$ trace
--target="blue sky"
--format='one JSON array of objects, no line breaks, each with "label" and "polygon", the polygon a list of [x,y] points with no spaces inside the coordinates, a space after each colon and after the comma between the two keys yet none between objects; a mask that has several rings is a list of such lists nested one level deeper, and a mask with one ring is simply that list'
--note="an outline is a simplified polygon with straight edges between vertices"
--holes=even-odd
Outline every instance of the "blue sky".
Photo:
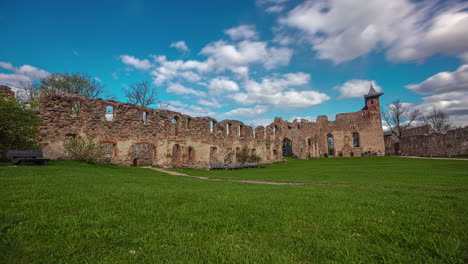
[{"label": "blue sky", "polygon": [[247,123],[266,124],[276,116],[286,119],[301,117],[313,120],[317,115],[330,115],[361,110],[363,103],[362,95],[366,92],[371,82],[386,94],[382,98],[383,107],[398,98],[412,107],[425,111],[437,108],[447,111],[457,125],[468,125],[468,3],[463,1],[356,0],[304,1],[285,0],[215,1],[14,1],[0,1],[0,27],[4,37],[0,44],[0,83],[18,87],[20,81],[33,81],[44,74],[56,72],[87,72],[106,86],[106,96],[112,95],[123,102],[122,90],[136,82],[146,80],[154,84],[160,92],[161,100],[169,103],[170,109],[197,116],[209,115],[219,119],[238,119]]}]

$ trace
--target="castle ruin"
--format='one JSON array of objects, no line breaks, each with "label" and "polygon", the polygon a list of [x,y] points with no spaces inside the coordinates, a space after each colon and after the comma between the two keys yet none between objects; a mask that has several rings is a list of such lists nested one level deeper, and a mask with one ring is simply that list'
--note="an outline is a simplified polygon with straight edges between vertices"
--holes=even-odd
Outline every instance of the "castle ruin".
[{"label": "castle ruin", "polygon": [[45,156],[52,159],[65,159],[64,145],[66,141],[79,135],[86,135],[97,140],[104,147],[106,158],[110,163],[126,165],[156,165],[174,167],[208,168],[212,162],[229,163],[236,163],[236,153],[246,146],[254,154],[260,156],[263,162],[281,161],[285,157],[294,157],[305,159],[310,157],[359,156],[370,153],[381,156],[385,154],[379,98],[383,93],[378,93],[372,88],[364,98],[365,104],[362,110],[356,112],[336,114],[336,121],[329,121],[327,116],[318,116],[315,123],[304,119],[289,122],[277,117],[270,125],[253,128],[235,120],[224,120],[219,122],[212,117],[193,117],[172,111],[149,108],[110,100],[94,99],[72,94],[56,94],[43,97],[38,115],[41,120],[39,139]]}]

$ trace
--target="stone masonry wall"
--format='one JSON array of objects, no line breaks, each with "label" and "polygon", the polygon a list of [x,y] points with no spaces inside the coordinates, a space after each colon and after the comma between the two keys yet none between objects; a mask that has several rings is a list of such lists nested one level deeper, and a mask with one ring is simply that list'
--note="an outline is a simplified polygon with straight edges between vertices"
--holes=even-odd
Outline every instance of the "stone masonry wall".
[{"label": "stone masonry wall", "polygon": [[[86,135],[98,140],[106,150],[106,158],[110,163],[129,165],[151,164],[164,166],[205,168],[210,166],[210,162],[220,162],[231,163],[236,162],[236,152],[247,146],[265,162],[281,161],[283,157],[283,146],[286,139],[292,140],[292,153],[299,158],[333,156],[358,156],[368,151],[384,156],[384,145],[381,124],[379,99],[366,101],[365,110],[349,113],[337,114],[335,121],[328,121],[327,116],[318,116],[316,123],[303,120],[290,122],[277,118],[269,125],[265,127],[260,126],[253,129],[239,121],[229,120],[218,121],[209,117],[193,117],[176,112],[165,110],[158,110],[110,100],[92,99],[72,94],[56,94],[43,98],[39,114],[42,124],[39,137],[45,156],[52,159],[60,159],[65,158],[63,145],[65,141],[78,135]],[[327,143],[328,134],[333,135],[334,151],[330,154]],[[353,146],[353,133],[359,133],[359,146]]]},{"label": "stone masonry wall", "polygon": [[401,154],[404,155],[431,156],[445,156],[464,155],[468,154],[468,127],[447,131],[445,134],[439,133],[407,136],[401,139],[400,146]]}]

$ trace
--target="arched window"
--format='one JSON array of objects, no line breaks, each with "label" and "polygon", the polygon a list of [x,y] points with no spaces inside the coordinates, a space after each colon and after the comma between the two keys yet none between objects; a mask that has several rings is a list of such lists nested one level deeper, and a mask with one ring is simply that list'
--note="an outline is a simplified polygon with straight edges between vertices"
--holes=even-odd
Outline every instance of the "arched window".
[{"label": "arched window", "polygon": [[327,136],[328,150],[328,155],[330,156],[334,156],[334,139],[332,134],[328,134]]},{"label": "arched window", "polygon": [[79,101],[72,101],[70,104],[70,112],[72,116],[80,116],[81,111],[80,107],[81,109],[81,102]]},{"label": "arched window", "polygon": [[232,125],[231,124],[227,124],[226,127],[226,134],[229,135],[230,134]]},{"label": "arched window", "polygon": [[187,121],[187,129],[191,129],[191,120],[192,122],[191,118],[188,118]]},{"label": "arched window", "polygon": [[214,121],[210,121],[210,133],[214,133],[214,128],[215,122]]},{"label": "arched window", "polygon": [[359,133],[355,132],[353,134],[353,147],[360,147],[360,138]]},{"label": "arched window", "polygon": [[179,130],[179,116],[178,118],[177,116],[173,118],[171,122],[171,123],[175,125],[175,130],[174,130],[176,137],[179,133],[178,134]]},{"label": "arched window", "polygon": [[143,124],[147,125],[145,124],[147,124],[147,120],[148,114],[147,112],[143,112],[142,115],[142,120]]},{"label": "arched window", "polygon": [[105,117],[107,121],[113,121],[114,119],[114,110],[113,106],[108,105],[107,107],[106,105],[106,110]]},{"label": "arched window", "polygon": [[238,130],[238,135],[239,137],[242,136],[243,132],[242,134],[243,126],[241,125],[239,125]]}]

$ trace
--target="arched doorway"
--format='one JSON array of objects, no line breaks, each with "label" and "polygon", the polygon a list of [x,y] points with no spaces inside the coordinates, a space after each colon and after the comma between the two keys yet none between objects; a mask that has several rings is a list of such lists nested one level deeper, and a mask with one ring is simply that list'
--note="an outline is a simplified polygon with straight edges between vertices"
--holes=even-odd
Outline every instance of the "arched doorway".
[{"label": "arched doorway", "polygon": [[147,165],[152,165],[155,157],[155,146],[150,143],[136,143],[131,146],[131,157],[132,163],[134,166]]},{"label": "arched doorway", "polygon": [[180,146],[177,144],[176,143],[173,147],[172,152],[172,163],[175,164],[179,163],[180,161]]},{"label": "arched doorway", "polygon": [[283,142],[283,157],[291,157],[293,156],[292,147],[292,141],[290,139],[286,138],[285,138]]}]

